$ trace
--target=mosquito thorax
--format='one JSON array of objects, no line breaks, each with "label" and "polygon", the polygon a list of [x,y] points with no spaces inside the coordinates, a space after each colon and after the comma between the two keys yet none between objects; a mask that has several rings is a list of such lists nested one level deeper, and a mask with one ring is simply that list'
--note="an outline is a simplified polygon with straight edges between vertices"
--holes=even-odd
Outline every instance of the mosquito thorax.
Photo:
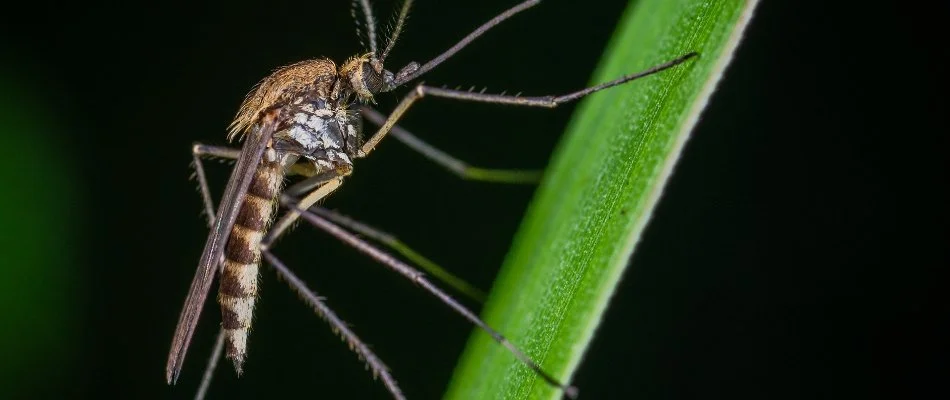
[{"label": "mosquito thorax", "polygon": [[322,99],[316,99],[292,106],[293,113],[279,124],[274,134],[272,148],[281,152],[302,157],[313,163],[317,171],[338,170],[352,167],[352,159],[356,157],[361,138],[360,128],[355,121],[358,117],[345,108],[331,106]]},{"label": "mosquito thorax", "polygon": [[327,59],[310,59],[279,68],[265,78],[247,95],[230,127],[229,138],[234,138],[257,125],[266,112],[306,100],[330,100],[338,79],[338,71],[335,63]]}]

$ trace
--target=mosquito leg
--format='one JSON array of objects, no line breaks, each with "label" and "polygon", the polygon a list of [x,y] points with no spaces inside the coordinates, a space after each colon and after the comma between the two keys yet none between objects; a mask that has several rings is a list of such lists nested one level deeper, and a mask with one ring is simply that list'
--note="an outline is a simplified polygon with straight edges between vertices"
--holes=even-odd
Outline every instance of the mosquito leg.
[{"label": "mosquito leg", "polygon": [[222,327],[219,331],[212,354],[209,359],[200,384],[194,398],[196,400],[202,400],[206,395],[212,379],[214,371],[223,353],[225,342],[225,332]]},{"label": "mosquito leg", "polygon": [[564,384],[546,372],[534,361],[498,332],[489,326],[471,311],[433,284],[419,271],[395,258],[326,219],[312,212],[300,208],[295,204],[288,203],[288,198],[282,197],[281,202],[297,212],[306,220],[316,227],[328,233],[347,244],[375,259],[384,265],[409,279],[439,299],[445,304],[487,333],[497,342],[503,346],[523,363],[549,384],[562,390],[565,396],[573,399],[578,395],[575,387]]},{"label": "mosquito leg", "polygon": [[[425,157],[448,170],[462,179],[501,183],[539,183],[543,170],[504,169],[492,169],[475,167],[432,146],[398,125],[394,125],[391,132],[392,136]],[[361,113],[367,120],[378,126],[382,126],[386,122],[386,117],[378,111],[366,106],[361,106]]]},{"label": "mosquito leg", "polygon": [[350,330],[345,321],[340,318],[311,290],[307,287],[305,283],[289,270],[285,264],[277,258],[268,250],[262,250],[262,255],[265,259],[289,285],[293,289],[297,292],[301,299],[311,307],[316,314],[328,322],[334,332],[347,342],[348,346],[367,364],[372,371],[374,378],[381,378],[387,389],[395,399],[405,399],[395,380],[390,374],[388,368],[378,356],[364,343],[360,339],[354,332]]},{"label": "mosquito leg", "polygon": [[353,168],[348,166],[341,168],[319,172],[315,172],[308,174],[308,178],[292,185],[284,190],[283,194],[293,197],[302,197],[310,193],[315,189],[335,179],[349,175]]},{"label": "mosquito leg", "polygon": [[220,158],[233,160],[238,158],[240,154],[240,149],[226,147],[207,145],[196,143],[192,146],[193,160],[193,166],[195,170],[195,177],[197,178],[205,209],[205,213],[208,218],[209,228],[211,223],[215,218],[215,214],[213,202],[209,187],[203,167],[202,158]]},{"label": "mosquito leg", "polygon": [[466,296],[481,303],[485,301],[486,296],[484,292],[446,270],[411,248],[393,235],[326,208],[315,206],[308,210],[352,231],[372,239],[394,250],[444,283]]},{"label": "mosquito leg", "polygon": [[241,151],[239,148],[235,148],[223,146],[208,145],[200,143],[194,143],[192,150],[194,154],[203,157],[213,157],[227,159],[237,159],[239,156]]},{"label": "mosquito leg", "polygon": [[[301,207],[308,208],[322,199],[337,189],[342,183],[342,179],[338,174],[325,181],[320,181],[322,174],[318,174],[313,177],[298,183],[285,190],[285,193],[298,193],[304,188],[312,188],[316,187],[300,200]],[[262,249],[266,249],[293,225],[295,221],[299,218],[299,214],[293,210],[289,210],[272,226],[261,242]],[[282,197],[287,196],[287,194],[282,195]]]},{"label": "mosquito leg", "polygon": [[[192,147],[193,159],[193,165],[204,205],[209,227],[210,229],[216,213],[203,166],[202,158],[237,159],[241,153],[239,149],[195,143]],[[224,343],[224,328],[219,328],[218,336],[212,354],[209,358],[200,384],[195,396],[195,400],[202,400],[205,396],[212,380],[215,369],[223,353]]]},{"label": "mosquito leg", "polygon": [[640,72],[623,76],[617,79],[604,83],[562,95],[525,97],[513,95],[495,94],[489,94],[431,87],[420,84],[413,90],[400,102],[375,134],[363,144],[360,155],[364,157],[369,154],[386,134],[393,130],[394,126],[407,110],[417,101],[427,95],[458,100],[499,104],[548,108],[554,108],[561,104],[576,100],[592,93],[615,86],[668,69],[684,62],[699,54],[692,52],[665,63]]}]

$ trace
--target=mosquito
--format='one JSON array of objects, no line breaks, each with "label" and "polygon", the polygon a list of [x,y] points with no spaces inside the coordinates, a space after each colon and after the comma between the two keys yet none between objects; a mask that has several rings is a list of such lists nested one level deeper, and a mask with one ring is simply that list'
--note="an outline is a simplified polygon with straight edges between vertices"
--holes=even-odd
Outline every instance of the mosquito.
[{"label": "mosquito", "polygon": [[[464,163],[435,148],[396,125],[409,108],[425,96],[506,105],[553,108],[595,92],[669,69],[697,55],[693,52],[654,67],[564,95],[531,97],[455,90],[417,84],[387,116],[371,108],[375,96],[395,90],[425,74],[500,23],[537,4],[541,0],[526,0],[495,16],[436,57],[421,65],[413,61],[394,73],[383,66],[402,30],[413,1],[405,0],[397,12],[394,26],[382,51],[377,41],[375,20],[369,0],[354,0],[352,7],[363,15],[368,50],[338,65],[328,59],[312,59],[279,68],[248,93],[229,129],[228,140],[243,139],[242,149],[195,144],[192,149],[195,171],[211,229],[177,324],[166,367],[166,379],[170,385],[176,382],[215,275],[220,277],[218,300],[222,314],[221,330],[198,393],[201,398],[209,384],[211,374],[223,351],[240,376],[247,351],[247,341],[257,295],[259,265],[265,260],[335,332],[341,336],[396,400],[406,398],[385,364],[305,283],[271,252],[271,245],[299,219],[327,232],[415,283],[485,332],[550,385],[561,390],[566,397],[576,398],[577,389],[547,373],[539,364],[467,308],[429,280],[422,272],[362,239],[351,231],[374,237],[382,232],[334,213],[316,204],[335,191],[353,171],[353,160],[367,157],[389,133],[426,157],[462,177],[505,182],[531,181],[530,173],[483,169],[478,175]],[[202,164],[203,157],[236,160],[216,213]],[[378,129],[365,141],[362,130],[364,118]],[[297,182],[285,188],[284,179],[290,176],[301,176]],[[280,208],[287,210],[275,223],[276,213]]]}]

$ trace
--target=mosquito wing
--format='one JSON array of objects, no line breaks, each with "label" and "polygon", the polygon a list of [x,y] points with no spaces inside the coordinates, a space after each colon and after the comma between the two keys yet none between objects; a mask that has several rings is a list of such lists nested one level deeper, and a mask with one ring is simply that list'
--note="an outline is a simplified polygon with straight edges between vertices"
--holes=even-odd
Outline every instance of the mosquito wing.
[{"label": "mosquito wing", "polygon": [[274,131],[275,124],[272,118],[265,118],[263,123],[247,135],[243,148],[230,177],[215,218],[214,223],[206,243],[176,328],[166,367],[166,379],[170,385],[176,381],[181,370],[184,359],[215,274],[223,254],[223,250],[249,186]]}]

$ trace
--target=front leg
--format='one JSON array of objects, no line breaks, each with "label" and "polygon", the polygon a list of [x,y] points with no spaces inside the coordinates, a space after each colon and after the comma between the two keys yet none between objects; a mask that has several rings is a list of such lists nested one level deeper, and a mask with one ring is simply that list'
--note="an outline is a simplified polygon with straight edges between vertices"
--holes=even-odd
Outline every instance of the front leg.
[{"label": "front leg", "polygon": [[[370,153],[376,146],[394,127],[404,114],[414,103],[427,95],[465,101],[490,103],[494,104],[549,108],[554,108],[562,104],[577,100],[592,93],[629,82],[676,66],[699,54],[692,52],[675,59],[640,72],[623,76],[614,80],[566,94],[554,96],[525,96],[498,94],[490,94],[432,87],[421,84],[411,91],[396,107],[379,129],[362,147],[359,156],[364,157]],[[422,73],[426,66],[425,65],[411,75],[417,75]]]},{"label": "front leg", "polygon": [[389,233],[329,209],[318,206],[312,206],[308,210],[334,223],[373,240],[397,252],[413,263],[419,266],[438,279],[455,290],[480,303],[484,303],[487,296],[484,292],[473,285],[458,277],[420,253],[414,250],[395,236]]}]

